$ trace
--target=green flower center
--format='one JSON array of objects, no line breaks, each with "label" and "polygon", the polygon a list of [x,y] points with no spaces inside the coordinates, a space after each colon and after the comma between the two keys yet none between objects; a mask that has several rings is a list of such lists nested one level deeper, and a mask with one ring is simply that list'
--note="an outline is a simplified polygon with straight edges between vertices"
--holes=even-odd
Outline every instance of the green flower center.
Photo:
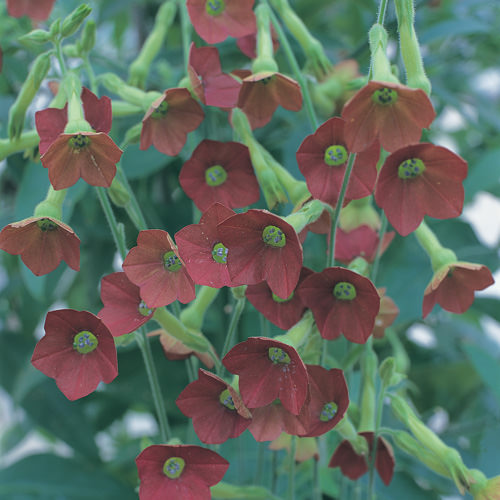
[{"label": "green flower center", "polygon": [[98,341],[95,335],[94,335],[89,331],[81,331],[74,337],[73,348],[77,351],[82,354],[86,354],[91,352],[96,349],[98,345]]},{"label": "green flower center", "polygon": [[164,117],[167,113],[168,109],[168,103],[164,100],[163,100],[156,109],[152,112],[151,117],[155,119],[160,119]]},{"label": "green flower center", "polygon": [[294,296],[294,292],[292,290],[292,293],[286,298],[285,299],[281,298],[275,294],[273,292],[272,294],[272,298],[275,302],[282,303],[290,301]]},{"label": "green flower center", "polygon": [[343,300],[351,300],[355,299],[357,295],[355,287],[351,283],[347,282],[338,282],[335,286],[333,292],[336,299]]},{"label": "green flower center", "polygon": [[207,0],[205,5],[206,11],[206,13],[212,16],[217,16],[221,14],[225,9],[225,4],[224,0]]},{"label": "green flower center", "polygon": [[206,183],[210,186],[214,187],[222,185],[227,179],[227,172],[221,165],[215,165],[208,168],[205,172],[205,177]]},{"label": "green flower center", "polygon": [[57,224],[47,218],[42,218],[36,222],[40,230],[44,232],[47,231],[51,231],[57,229]]},{"label": "green flower center", "polygon": [[412,158],[406,160],[399,165],[398,170],[398,177],[401,179],[412,179],[422,175],[426,168],[424,162],[417,158]]},{"label": "green flower center", "polygon": [[212,256],[214,261],[220,264],[227,264],[227,260],[228,250],[222,243],[218,243],[214,245],[212,252]]},{"label": "green flower center", "polygon": [[380,88],[375,91],[372,95],[372,101],[377,104],[384,106],[388,106],[392,105],[396,103],[398,99],[398,94],[394,89],[388,88]]},{"label": "green flower center", "polygon": [[272,347],[268,349],[268,356],[271,361],[275,364],[290,364],[291,360],[289,356],[283,349],[276,347]]},{"label": "green flower center", "polygon": [[163,257],[164,265],[165,269],[172,272],[178,271],[182,266],[182,264],[178,256],[172,251],[170,251],[165,253]]},{"label": "green flower center", "polygon": [[339,166],[343,164],[347,161],[348,157],[347,151],[345,147],[341,145],[332,145],[325,150],[324,159],[325,163],[330,166]]},{"label": "green flower center", "polygon": [[185,460],[180,457],[171,457],[164,462],[163,469],[163,473],[170,479],[176,479],[180,477],[184,469],[185,465]]},{"label": "green flower center", "polygon": [[329,402],[324,405],[319,417],[320,421],[325,422],[327,422],[333,419],[337,413],[338,405],[334,402]]},{"label": "green flower center", "polygon": [[69,140],[69,144],[71,148],[72,148],[77,152],[86,147],[90,144],[90,140],[88,137],[81,134],[79,134],[72,136]]},{"label": "green flower center", "polygon": [[138,307],[138,310],[141,315],[146,317],[147,316],[151,315],[154,309],[153,308],[149,308],[144,301],[141,301]]},{"label": "green flower center", "polygon": [[225,407],[230,410],[235,410],[235,407],[233,399],[229,390],[230,389],[225,389],[220,393],[219,400],[221,404]]},{"label": "green flower center", "polygon": [[270,225],[265,227],[262,234],[262,238],[265,243],[270,246],[274,247],[283,248],[286,244],[286,237],[281,229],[272,225]]}]

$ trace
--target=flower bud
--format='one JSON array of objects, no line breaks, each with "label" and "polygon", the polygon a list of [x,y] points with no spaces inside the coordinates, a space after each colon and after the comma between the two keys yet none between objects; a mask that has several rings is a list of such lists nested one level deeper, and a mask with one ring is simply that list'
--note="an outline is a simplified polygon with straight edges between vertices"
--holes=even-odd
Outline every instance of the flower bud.
[{"label": "flower bud", "polygon": [[61,24],[61,20],[62,19],[58,18],[57,19],[53,21],[51,25],[49,30],[51,38],[53,41],[60,33]]},{"label": "flower bud", "polygon": [[129,204],[130,200],[130,194],[119,180],[115,176],[108,190],[108,194],[113,204],[119,207],[125,207]]},{"label": "flower bud", "polygon": [[17,39],[22,43],[37,45],[42,45],[50,41],[51,41],[51,34],[44,30],[40,29],[36,29],[22,36]]},{"label": "flower bud", "polygon": [[379,372],[384,388],[392,387],[400,383],[405,377],[404,375],[397,372],[396,365],[396,359],[392,356],[385,359],[382,363],[379,368]]},{"label": "flower bud", "polygon": [[8,129],[8,134],[10,139],[18,139],[23,131],[26,110],[31,103],[39,89],[41,83],[46,76],[50,66],[50,52],[44,52],[36,58],[20,91],[14,103],[9,110]]},{"label": "flower bud", "polygon": [[365,350],[362,360],[362,378],[360,418],[360,423],[358,429],[360,432],[367,431],[373,431],[375,427],[375,401],[376,397],[375,380],[378,362],[377,357],[373,349],[369,348]]},{"label": "flower bud", "polygon": [[81,48],[84,53],[87,53],[91,51],[95,44],[96,36],[96,23],[92,20],[88,20],[83,29],[81,37]]},{"label": "flower bud", "polygon": [[92,10],[90,6],[85,4],[82,4],[66,17],[63,22],[61,28],[61,35],[63,38],[68,37],[75,33],[79,28],[83,22],[86,17],[90,14]]},{"label": "flower bud", "polygon": [[369,41],[372,60],[371,64],[373,80],[386,82],[399,83],[392,73],[390,64],[386,54],[388,35],[384,27],[380,24],[375,23],[369,31]]}]

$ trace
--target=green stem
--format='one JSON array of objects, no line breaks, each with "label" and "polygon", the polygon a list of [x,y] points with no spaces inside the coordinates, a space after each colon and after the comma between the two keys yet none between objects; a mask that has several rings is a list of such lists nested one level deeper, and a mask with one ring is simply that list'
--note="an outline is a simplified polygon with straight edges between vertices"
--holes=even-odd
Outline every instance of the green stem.
[{"label": "green stem", "polygon": [[295,500],[295,457],[297,442],[297,438],[294,434],[291,437],[291,443],[289,459],[288,474],[288,478],[289,500]]},{"label": "green stem", "polygon": [[[239,298],[236,302],[233,313],[228,330],[224,344],[221,355],[221,359],[226,355],[230,348],[235,332],[236,332],[241,315],[244,309],[246,298]],[[220,376],[223,370],[223,365],[219,364],[216,371],[216,375]]]},{"label": "green stem", "polygon": [[[387,0],[381,0],[379,6],[376,23],[381,25],[383,26],[385,18],[385,16],[387,5]],[[368,81],[372,80],[373,74],[373,57],[371,60],[368,76]]]},{"label": "green stem", "polygon": [[348,163],[344,175],[343,181],[338,200],[332,217],[329,241],[329,250],[327,263],[327,267],[333,267],[335,264],[335,238],[340,214],[343,204],[354,162],[356,157],[356,153],[350,153]]},{"label": "green stem", "polygon": [[157,374],[148,337],[146,335],[144,328],[142,328],[136,332],[136,339],[142,354],[147,373],[159,424],[160,431],[160,435],[162,442],[167,443],[171,436],[171,433],[163,398],[161,391]]},{"label": "green stem", "polygon": [[181,32],[183,52],[184,66],[186,74],[189,61],[189,54],[191,42],[192,26],[187,11],[186,2],[182,1],[179,1],[179,7],[181,22]]},{"label": "green stem", "polygon": [[375,283],[378,271],[381,254],[382,244],[383,246],[383,241],[386,231],[388,222],[384,212],[382,212],[381,221],[381,225],[378,236],[379,240],[374,260],[371,269],[370,276],[369,276],[372,283]]},{"label": "green stem", "polygon": [[117,176],[119,180],[128,192],[130,198],[129,202],[125,208],[129,217],[135,226],[138,231],[146,230],[148,227],[141,209],[132,189],[120,164],[117,164]]},{"label": "green stem", "polygon": [[270,15],[271,21],[277,33],[283,49],[297,81],[300,85],[302,90],[305,107],[311,127],[315,131],[318,127],[318,121],[316,116],[307,84],[304,78],[284,31],[274,13],[270,9]]},{"label": "green stem", "polygon": [[0,139],[0,161],[15,153],[21,152],[30,149],[34,149],[39,143],[40,139],[38,134],[35,130],[22,133],[17,140]]},{"label": "green stem", "polygon": [[52,217],[56,219],[61,220],[62,216],[62,205],[67,193],[67,189],[56,190],[50,185],[45,199],[36,206],[34,213],[34,217],[41,217],[45,216]]},{"label": "green stem", "polygon": [[434,272],[450,262],[456,262],[457,260],[456,254],[451,250],[442,246],[433,231],[427,225],[424,220],[414,232],[415,235],[419,243],[430,258],[432,267]]},{"label": "green stem", "polygon": [[122,259],[124,259],[127,253],[123,224],[119,224],[116,219],[112,208],[106,193],[105,188],[100,187],[96,187],[96,192],[111,231],[113,239]]},{"label": "green stem", "polygon": [[67,67],[63,56],[62,49],[61,39],[57,39],[54,43],[55,50],[55,54],[60,66],[62,76],[64,77],[67,73]]},{"label": "green stem", "polygon": [[88,76],[90,84],[90,90],[95,94],[97,94],[98,87],[97,80],[95,74],[95,73],[89,60],[88,53],[85,53],[82,57],[84,64],[84,66]]}]

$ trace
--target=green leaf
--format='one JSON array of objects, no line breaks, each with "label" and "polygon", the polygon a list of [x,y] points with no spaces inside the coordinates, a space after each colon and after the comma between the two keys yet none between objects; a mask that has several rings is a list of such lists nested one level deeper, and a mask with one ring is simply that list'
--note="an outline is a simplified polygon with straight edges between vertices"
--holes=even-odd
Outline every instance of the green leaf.
[{"label": "green leaf", "polygon": [[136,179],[145,177],[158,171],[165,167],[172,160],[159,152],[153,147],[152,147],[142,152],[137,144],[134,144],[127,147],[123,154],[121,162],[122,167],[128,179]]},{"label": "green leaf", "polygon": [[42,167],[41,163],[35,163],[31,162],[26,165],[21,183],[17,194],[15,206],[15,212],[16,220],[21,220],[32,216],[36,205],[45,198],[50,183],[48,179],[47,170]]},{"label": "green leaf", "polygon": [[490,388],[497,398],[500,404],[500,386],[498,382],[500,381],[500,359],[497,359],[491,356],[490,353],[473,344],[464,343],[462,346],[465,352],[476,370],[481,377],[486,386]]},{"label": "green leaf", "polygon": [[95,467],[87,463],[47,454],[30,456],[0,471],[0,497],[5,499],[28,500],[106,500],[110,499],[133,500],[137,499],[133,489],[119,482],[105,472],[102,467]]},{"label": "green leaf", "polygon": [[500,177],[500,148],[487,151],[473,164],[469,166],[469,172],[467,177],[464,182],[464,187],[466,195],[466,202],[471,200],[474,195],[480,191],[487,191],[498,186],[498,180]]}]

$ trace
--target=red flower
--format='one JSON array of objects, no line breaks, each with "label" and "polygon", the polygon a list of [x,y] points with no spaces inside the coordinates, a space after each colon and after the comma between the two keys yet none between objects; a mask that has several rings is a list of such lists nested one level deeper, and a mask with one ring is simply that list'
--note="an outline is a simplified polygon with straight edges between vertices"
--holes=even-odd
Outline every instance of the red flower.
[{"label": "red flower", "polygon": [[[338,117],[330,119],[318,128],[314,134],[307,136],[301,144],[296,154],[297,162],[300,170],[304,176],[309,190],[313,197],[331,205],[336,206],[340,192],[350,152],[347,148],[344,136],[344,120]],[[353,167],[345,197],[345,204],[354,199],[360,199],[371,194],[375,185],[377,174],[376,166],[379,158],[380,146],[375,141],[367,150],[357,155]]]},{"label": "red flower", "polygon": [[252,420],[248,428],[255,440],[259,442],[266,441],[272,441],[279,437],[283,431],[291,435],[301,435],[307,430],[303,421],[304,410],[298,415],[294,415],[287,410],[278,399],[269,404],[255,409],[249,409],[252,413]]},{"label": "red flower", "polygon": [[[63,134],[68,121],[67,110],[67,104],[62,109],[56,108],[48,108],[35,113],[35,121],[37,132],[40,137],[39,149],[40,155],[44,155],[52,143],[56,141],[61,134]],[[96,132],[101,132],[108,134],[111,128],[112,122],[112,109],[111,100],[106,96],[99,98],[84,86],[81,93],[81,100],[85,119]]]},{"label": "red flower", "polygon": [[186,270],[175,245],[167,232],[160,230],[146,230],[140,231],[137,241],[138,245],[130,250],[123,263],[123,268],[129,280],[140,288],[140,296],[150,308],[165,306],[177,300],[183,303],[189,302],[195,298],[194,284]]},{"label": "red flower", "polygon": [[141,130],[140,149],[145,151],[153,144],[158,151],[170,156],[176,156],[182,149],[186,141],[188,133],[196,129],[203,122],[204,114],[202,109],[186,88],[173,88],[165,91],[163,95],[154,101],[142,121],[143,125]]},{"label": "red flower", "polygon": [[345,121],[344,137],[350,152],[359,152],[367,150],[377,138],[385,150],[392,152],[409,144],[417,143],[420,139],[422,129],[429,127],[435,116],[435,111],[426,93],[420,89],[412,89],[403,85],[385,82],[370,81],[345,104],[342,113],[342,117]]},{"label": "red flower", "polygon": [[104,305],[98,315],[106,325],[111,332],[113,336],[120,336],[134,331],[147,322],[152,316],[154,312],[154,308],[149,308],[141,299],[138,287],[129,280],[124,272],[117,272],[106,276],[101,281],[101,299]]},{"label": "red flower", "polygon": [[267,72],[259,72],[243,79],[243,83],[239,95],[237,106],[243,110],[248,119],[252,129],[262,127],[270,121],[275,111],[279,105],[288,110],[293,111],[299,111],[302,106],[302,94],[300,86],[296,81],[279,73]]},{"label": "red flower", "polygon": [[467,174],[467,164],[462,158],[445,148],[428,143],[424,143],[408,146],[393,153],[386,160],[379,174],[375,194],[375,199],[379,207],[383,208],[389,221],[401,235],[406,236],[420,225],[425,215],[441,219],[457,217],[461,213],[464,200],[464,191],[462,183]]},{"label": "red flower", "polygon": [[380,299],[376,289],[370,280],[350,270],[340,267],[325,268],[321,273],[316,273],[306,278],[297,291],[303,303],[312,310],[317,325],[322,337],[329,340],[333,340],[343,334],[349,341],[357,343],[365,343],[372,332],[380,304]]},{"label": "red flower", "polygon": [[[368,471],[368,465],[365,457],[356,453],[349,441],[344,440],[338,447],[331,458],[328,466],[332,468],[340,467],[342,474],[352,480],[356,480]],[[375,459],[375,467],[385,485],[389,485],[392,479],[395,464],[393,450],[389,443],[381,437],[377,438],[377,447]],[[369,445],[370,452],[373,446],[373,442],[374,432],[362,432],[358,433],[365,438]]]},{"label": "red flower", "polygon": [[[287,330],[297,323],[301,318],[306,308],[294,291],[287,299],[282,299],[273,293],[266,282],[262,282],[255,285],[249,285],[246,290],[246,297],[252,305],[270,321],[281,329]],[[301,271],[297,287],[308,276],[313,273],[310,269],[303,267]]]},{"label": "red flower", "polygon": [[36,345],[31,361],[34,367],[55,380],[58,387],[69,400],[75,400],[85,396],[94,391],[101,380],[106,383],[110,383],[118,374],[116,349],[112,335],[101,320],[90,312],[67,309],[48,312],[44,326],[45,335]]},{"label": "red flower", "polygon": [[[357,257],[362,257],[371,263],[375,258],[379,242],[378,232],[367,225],[362,225],[350,231],[345,231],[341,228],[337,228],[335,244],[335,259],[343,263],[348,264]],[[382,255],[395,236],[395,232],[389,232],[384,234],[380,251],[380,255]]]},{"label": "red flower", "polygon": [[192,418],[194,430],[202,442],[209,444],[220,444],[231,438],[235,438],[244,432],[251,422],[251,413],[244,405],[239,395],[231,386],[215,375],[200,368],[198,374],[198,379],[187,386],[177,398],[176,403],[185,416]]},{"label": "red flower", "polygon": [[224,41],[229,35],[236,38],[252,33],[256,31],[256,22],[255,15],[252,9],[255,0],[187,0],[187,7],[190,19],[193,26],[196,31],[207,43],[212,44],[218,43]]},{"label": "red flower", "polygon": [[315,437],[324,434],[333,428],[343,417],[348,407],[349,403],[348,388],[342,370],[338,369],[333,369],[329,370],[317,365],[306,365],[309,378],[309,386],[310,400],[307,406],[307,426],[306,431],[300,436],[311,437]]},{"label": "red flower", "polygon": [[221,142],[205,139],[197,147],[189,160],[184,163],[179,176],[179,181],[183,189],[201,211],[207,210],[213,203],[219,202],[230,208],[241,208],[258,201],[260,197],[259,186],[252,165],[248,148],[242,144],[235,142]]},{"label": "red flower", "polygon": [[9,224],[0,231],[0,249],[14,255],[20,255],[23,262],[36,276],[47,274],[56,269],[63,259],[72,269],[79,271],[80,267],[80,240],[69,226],[51,217],[31,217],[18,222]]},{"label": "red flower", "polygon": [[302,265],[302,249],[295,230],[281,218],[265,210],[250,210],[245,213],[234,215],[219,224],[219,233],[222,242],[228,249],[228,268],[231,279],[240,283],[251,285],[265,280],[273,292],[281,298],[288,298],[297,285]]},{"label": "red flower", "polygon": [[423,317],[425,318],[437,303],[444,309],[451,312],[459,314],[464,313],[472,304],[474,300],[474,291],[478,290],[482,290],[493,284],[494,282],[491,272],[487,267],[483,265],[464,262],[453,262],[442,267],[435,273],[432,280],[426,288],[424,292],[423,307]]},{"label": "red flower", "polygon": [[[213,368],[215,363],[211,356],[208,352],[202,352],[194,351],[179,340],[172,336],[163,329],[158,329],[147,333],[148,337],[159,336],[160,343],[166,358],[173,361],[186,359],[193,355],[194,355],[208,368]],[[199,332],[190,332],[195,335],[201,335]],[[216,355],[215,351],[213,354]]]},{"label": "red flower", "polygon": [[375,321],[375,325],[373,331],[373,336],[378,339],[383,338],[386,328],[393,324],[399,313],[399,309],[393,300],[385,294],[386,288],[377,288],[380,298],[380,309]]},{"label": "red flower", "polygon": [[238,99],[241,82],[232,76],[222,72],[218,49],[215,47],[203,47],[197,48],[192,42],[189,55],[188,73],[193,91],[200,100],[206,105],[224,108],[231,108],[235,106]]},{"label": "red flower", "polygon": [[201,217],[199,224],[193,224],[185,227],[176,233],[175,238],[179,246],[179,253],[186,266],[188,272],[197,284],[218,288],[237,285],[231,280],[227,266],[228,249],[221,243],[217,225],[235,213],[217,202],[209,208]]},{"label": "red flower", "polygon": [[140,500],[156,500],[175,499],[210,500],[211,496],[209,488],[221,481],[229,466],[229,462],[213,451],[198,446],[186,445],[151,445],[145,449],[137,456],[136,461],[140,482],[139,494]]},{"label": "red flower", "polygon": [[50,16],[55,0],[7,0],[7,6],[8,14],[13,17],[18,18],[26,15],[34,21],[44,21]]},{"label": "red flower", "polygon": [[294,348],[281,342],[262,337],[252,337],[232,348],[222,361],[225,367],[232,373],[239,375],[239,389],[245,405],[250,409],[264,406],[279,398],[285,408],[295,415],[299,413],[306,400],[308,392],[308,380],[306,368],[300,357]]}]

